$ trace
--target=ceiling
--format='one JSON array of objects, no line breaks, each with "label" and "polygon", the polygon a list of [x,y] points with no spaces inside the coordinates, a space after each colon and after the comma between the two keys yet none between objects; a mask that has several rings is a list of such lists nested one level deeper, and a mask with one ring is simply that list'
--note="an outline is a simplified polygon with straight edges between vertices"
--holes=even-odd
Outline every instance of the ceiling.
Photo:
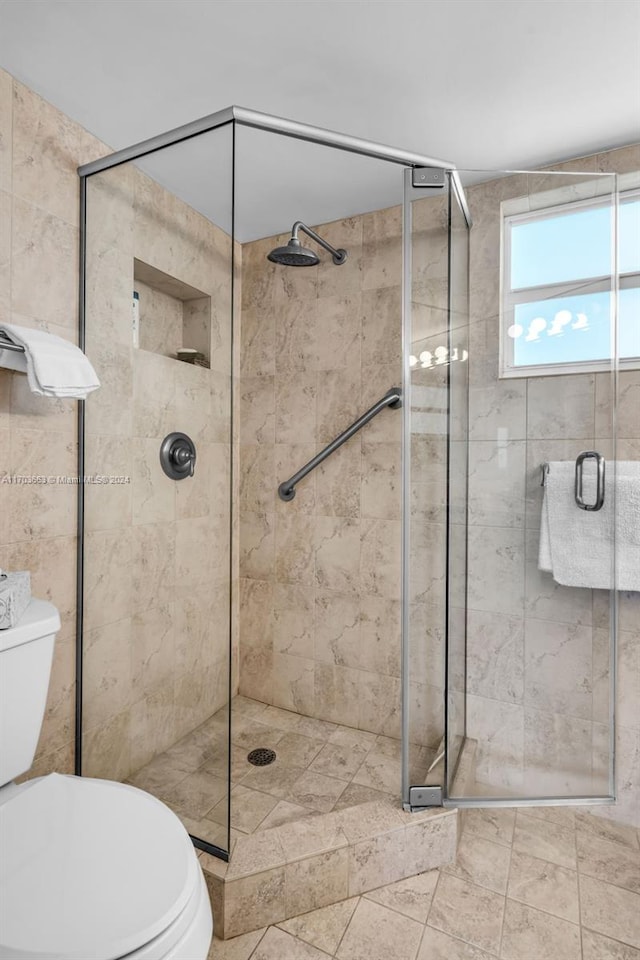
[{"label": "ceiling", "polygon": [[[232,104],[240,105],[452,161],[462,169],[528,168],[640,140],[640,4],[632,0],[264,0],[0,0],[0,64],[116,150]],[[238,237],[245,240],[286,230],[297,217],[314,224],[401,201],[401,170],[396,166],[244,129],[238,143]],[[164,184],[224,225],[229,216],[230,154],[228,137],[222,133],[157,156],[147,166]]]}]

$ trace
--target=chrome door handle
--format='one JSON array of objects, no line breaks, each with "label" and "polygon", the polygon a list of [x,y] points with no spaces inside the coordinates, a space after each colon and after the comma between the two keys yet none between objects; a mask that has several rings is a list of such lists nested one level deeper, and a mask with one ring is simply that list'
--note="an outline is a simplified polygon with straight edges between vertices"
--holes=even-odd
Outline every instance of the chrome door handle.
[{"label": "chrome door handle", "polygon": [[[582,509],[588,511],[597,511],[601,509],[604,503],[605,493],[604,487],[605,481],[605,460],[597,451],[587,451],[579,454],[576,460],[575,471],[575,487],[574,494],[576,504]],[[583,495],[583,462],[588,459],[592,459],[596,461],[597,476],[596,497],[595,503],[590,504],[584,502]]]}]

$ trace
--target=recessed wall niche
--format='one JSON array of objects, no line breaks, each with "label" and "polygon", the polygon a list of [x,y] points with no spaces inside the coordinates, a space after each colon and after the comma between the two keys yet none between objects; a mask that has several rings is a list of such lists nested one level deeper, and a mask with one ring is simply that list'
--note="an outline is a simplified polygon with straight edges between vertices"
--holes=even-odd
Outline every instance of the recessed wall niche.
[{"label": "recessed wall niche", "polygon": [[177,351],[181,348],[192,348],[202,355],[201,365],[210,367],[211,315],[211,297],[194,287],[134,257],[134,289],[139,295],[139,349],[177,359]]}]

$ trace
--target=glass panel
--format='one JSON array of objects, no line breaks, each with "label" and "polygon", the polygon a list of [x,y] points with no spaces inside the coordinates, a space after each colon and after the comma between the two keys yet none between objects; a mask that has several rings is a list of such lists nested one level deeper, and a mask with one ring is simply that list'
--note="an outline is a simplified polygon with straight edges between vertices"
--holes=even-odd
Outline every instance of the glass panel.
[{"label": "glass panel", "polygon": [[[409,389],[407,451],[408,482],[406,491],[409,508],[405,515],[407,547],[407,629],[409,681],[405,692],[408,735],[413,751],[421,747],[428,758],[426,782],[408,755],[404,801],[409,803],[408,788],[426,783],[442,785],[444,773],[445,637],[447,618],[447,523],[448,387],[450,379],[458,386],[465,380],[468,355],[466,308],[462,263],[459,272],[461,283],[449,290],[449,183],[443,190],[412,188],[408,179],[405,191],[405,229],[407,233],[406,298],[410,323],[406,338],[409,349]],[[454,456],[466,450],[458,444]]]},{"label": "glass panel", "polygon": [[[158,796],[178,813],[192,836],[228,851],[230,614],[231,575],[230,444],[232,318],[231,130],[229,126],[92,176],[86,183],[86,349],[103,384],[86,402],[84,441],[85,457],[84,612],[82,773],[86,775],[130,782]],[[164,438],[174,431],[187,434],[196,447],[194,475],[171,479],[161,468],[160,451]]]},{"label": "glass panel", "polygon": [[[467,524],[466,659],[454,646],[450,632],[448,692],[451,731],[448,753],[455,760],[460,724],[455,706],[460,692],[465,690],[466,721],[463,775],[448,781],[450,803],[489,805],[492,799],[517,803],[528,799],[609,797],[613,790],[613,677],[615,605],[612,546],[608,536],[597,545],[603,556],[596,575],[586,575],[576,568],[570,577],[561,567],[559,547],[575,536],[575,548],[568,558],[583,555],[585,525],[598,514],[586,514],[573,504],[574,461],[581,451],[598,450],[607,461],[605,504],[600,521],[612,531],[616,461],[633,459],[633,443],[615,443],[614,358],[608,341],[616,282],[609,265],[614,240],[615,177],[605,175],[536,173],[511,175],[486,173],[466,176],[471,183],[466,192],[473,220],[470,238],[469,398],[451,389],[451,445],[454,450],[458,417],[468,417],[468,501],[463,506]],[[601,235],[593,247],[608,257],[596,267],[608,276],[600,292],[523,305],[516,317],[524,335],[516,340],[516,350],[533,351],[538,345],[531,331],[537,317],[543,317],[565,362],[592,357],[581,316],[594,331],[601,316],[600,336],[610,372],[499,380],[499,344],[507,318],[500,311],[500,240],[505,217],[515,210],[541,210],[554,199],[599,197]],[[588,269],[569,264],[561,250],[554,266],[542,245],[519,251],[525,258],[520,283],[566,279],[569,272],[586,276]],[[452,550],[451,584],[461,575],[462,561],[455,558],[457,512],[452,490],[449,534]],[[452,456],[451,482],[463,483],[464,469]],[[566,494],[566,519],[558,521],[554,504]],[[542,465],[549,462],[552,481],[541,487]],[[622,299],[626,311],[637,293],[625,289]],[[464,664],[464,678],[455,671]]]},{"label": "glass panel", "polygon": [[[285,820],[362,803],[384,791],[399,800],[401,740],[401,449],[403,410],[386,408],[299,482],[293,500],[281,500],[277,489],[375,404],[402,379],[402,184],[396,164],[240,126],[236,131],[237,236],[242,242],[242,297],[239,503],[240,551],[239,665],[232,721],[234,769],[243,769],[250,748],[274,748],[273,763],[251,768],[240,790],[231,791],[231,824],[248,833]],[[336,264],[331,254],[300,228],[298,240],[311,253],[304,268],[268,258],[273,251],[288,245],[295,222],[302,221],[328,243],[347,252],[344,262]],[[336,195],[335,184],[349,183],[349,201]],[[411,752],[417,764],[427,759],[419,747]]]},{"label": "glass panel", "polygon": [[469,410],[468,403],[469,381],[469,228],[456,189],[452,184],[449,209],[449,337],[452,360],[449,366],[449,384],[448,399],[449,409],[448,504],[448,540],[447,567],[448,589],[447,624],[447,666],[446,783],[448,792],[453,791],[457,776],[464,776],[464,766],[460,763],[466,728],[467,586],[467,519]]}]

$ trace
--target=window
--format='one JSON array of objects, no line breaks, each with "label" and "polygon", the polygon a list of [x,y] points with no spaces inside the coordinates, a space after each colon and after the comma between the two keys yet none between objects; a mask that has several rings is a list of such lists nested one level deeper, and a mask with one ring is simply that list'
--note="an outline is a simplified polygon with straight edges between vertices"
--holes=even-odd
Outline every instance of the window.
[{"label": "window", "polygon": [[[515,377],[608,370],[611,366],[612,342],[611,317],[613,310],[612,283],[613,262],[612,239],[615,222],[612,196],[551,203],[533,212],[522,210],[523,200],[503,203],[502,243],[501,377]],[[636,188],[619,193],[618,222],[619,249],[618,343],[617,348],[621,368],[640,366],[640,189]],[[530,198],[524,198],[528,209]]]}]

